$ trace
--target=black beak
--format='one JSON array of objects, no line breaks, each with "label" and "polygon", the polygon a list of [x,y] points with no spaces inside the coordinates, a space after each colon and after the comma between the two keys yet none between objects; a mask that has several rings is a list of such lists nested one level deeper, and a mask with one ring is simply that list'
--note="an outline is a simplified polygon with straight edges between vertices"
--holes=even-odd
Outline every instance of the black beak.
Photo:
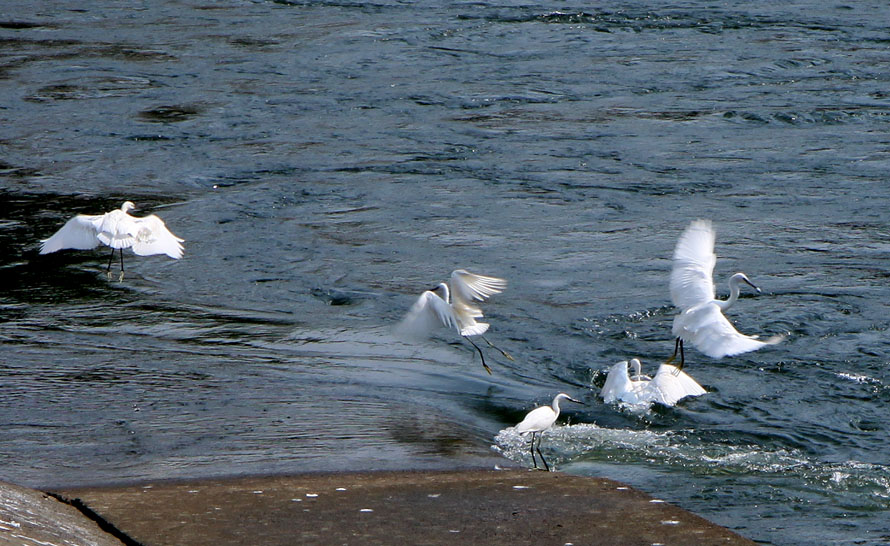
[{"label": "black beak", "polygon": [[743,279],[744,281],[745,282],[754,289],[757,293],[761,293],[761,289],[752,283],[747,279]]}]

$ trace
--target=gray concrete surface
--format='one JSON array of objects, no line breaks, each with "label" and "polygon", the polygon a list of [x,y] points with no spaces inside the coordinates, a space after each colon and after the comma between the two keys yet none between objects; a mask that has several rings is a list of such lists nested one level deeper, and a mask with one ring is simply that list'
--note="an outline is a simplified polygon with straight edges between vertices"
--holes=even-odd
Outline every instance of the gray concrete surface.
[{"label": "gray concrete surface", "polygon": [[339,473],[151,483],[118,487],[83,488],[57,492],[61,497],[82,502],[132,539],[147,546],[339,544],[451,544],[656,545],[754,545],[749,540],[693,514],[612,480],[524,470],[425,472]]}]

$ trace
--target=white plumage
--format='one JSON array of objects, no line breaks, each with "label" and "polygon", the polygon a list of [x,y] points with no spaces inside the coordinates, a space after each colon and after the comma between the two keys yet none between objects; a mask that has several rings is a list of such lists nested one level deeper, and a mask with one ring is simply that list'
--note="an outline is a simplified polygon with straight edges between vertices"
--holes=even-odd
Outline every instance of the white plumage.
[{"label": "white plumage", "polygon": [[759,292],[744,273],[736,273],[729,279],[730,295],[727,300],[717,300],[712,275],[716,260],[714,252],[715,235],[709,220],[696,220],[691,223],[682,234],[674,250],[670,287],[672,301],[681,311],[674,319],[672,331],[681,350],[683,341],[691,342],[699,351],[713,358],[736,355],[780,342],[785,336],[775,336],[765,341],[738,332],[722,313],[728,309],[738,300],[741,283],[746,283]]},{"label": "white plumage", "polygon": [[[123,277],[123,265],[122,250],[130,247],[136,255],[143,255],[165,254],[174,259],[182,258],[183,252],[182,239],[170,232],[160,218],[154,215],[139,218],[131,216],[127,213],[136,207],[128,200],[119,209],[100,215],[78,215],[71,219],[51,237],[42,241],[40,254],[46,254],[65,249],[92,249],[102,244],[112,248],[112,259],[115,250],[121,250],[121,281]],[[108,272],[110,278],[110,262]]]},{"label": "white plumage", "polygon": [[[481,349],[470,340],[468,336],[482,336],[489,328],[489,324],[476,321],[484,316],[482,312],[474,303],[484,301],[491,296],[502,292],[508,286],[505,279],[475,274],[459,269],[452,272],[449,283],[441,283],[433,289],[423,292],[396,329],[401,333],[425,338],[441,327],[453,328],[476,348],[482,358],[483,367],[490,373],[492,372],[485,362]],[[501,350],[507,358],[512,358]]]},{"label": "white plumage", "polygon": [[531,452],[534,466],[537,468],[535,457],[535,434],[539,435],[537,450],[546,469],[549,470],[549,466],[540,451],[540,435],[554,424],[560,413],[560,401],[564,399],[580,404],[581,402],[572,398],[568,395],[564,393],[559,393],[553,400],[551,405],[538,407],[529,412],[519,424],[515,426],[516,431],[522,435],[532,433],[531,442]]},{"label": "white plumage", "polygon": [[608,373],[606,381],[601,391],[601,395],[605,403],[622,402],[633,405],[643,405],[648,406],[654,403],[658,403],[668,406],[672,406],[687,396],[699,396],[707,393],[693,378],[669,364],[660,365],[654,378],[650,378],[641,374],[641,362],[634,357],[630,362],[635,372],[632,378],[628,373],[628,361],[621,361],[611,367]]}]

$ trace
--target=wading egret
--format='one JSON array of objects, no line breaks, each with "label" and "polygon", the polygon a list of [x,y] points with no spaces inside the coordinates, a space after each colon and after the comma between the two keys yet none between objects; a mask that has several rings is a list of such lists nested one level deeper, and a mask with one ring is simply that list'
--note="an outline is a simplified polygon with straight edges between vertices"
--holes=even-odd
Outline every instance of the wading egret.
[{"label": "wading egret", "polygon": [[535,436],[538,435],[537,450],[539,455],[547,471],[549,471],[549,466],[540,450],[540,444],[543,432],[552,426],[560,414],[560,401],[564,399],[581,404],[583,403],[572,398],[568,395],[564,393],[559,393],[553,400],[551,405],[538,407],[529,412],[521,422],[515,427],[516,431],[522,435],[531,434],[531,443],[530,445],[534,468],[538,468],[535,458]]},{"label": "wading egret", "polygon": [[126,201],[121,208],[102,215],[78,215],[71,219],[51,237],[42,241],[40,254],[46,254],[65,249],[91,249],[103,244],[112,248],[107,269],[107,276],[111,280],[111,266],[115,250],[120,250],[121,270],[119,280],[124,278],[123,248],[131,248],[136,255],[165,254],[174,259],[182,258],[183,252],[182,239],[172,234],[158,216],[154,215],[139,218],[131,216],[127,212],[136,208],[132,202]]},{"label": "wading egret", "polygon": [[630,363],[634,370],[634,376],[628,376],[628,361],[622,361],[612,366],[608,373],[606,381],[601,391],[601,395],[605,403],[611,403],[619,401],[634,405],[650,405],[655,402],[668,406],[672,406],[685,397],[702,395],[707,393],[697,382],[684,372],[680,371],[674,366],[667,364],[660,365],[654,378],[650,378],[641,374],[641,362],[634,357]]},{"label": "wading egret", "polygon": [[684,364],[683,343],[688,340],[701,352],[712,358],[735,355],[759,349],[764,346],[778,343],[785,337],[780,334],[762,342],[755,337],[739,333],[722,313],[728,309],[736,302],[739,296],[741,283],[746,283],[760,294],[760,289],[753,284],[744,273],[736,273],[729,278],[730,297],[726,300],[717,300],[712,275],[716,260],[714,252],[715,235],[709,220],[696,220],[691,223],[681,235],[674,252],[670,286],[672,301],[680,310],[673,323],[672,333],[676,338],[674,354],[666,362],[671,363],[680,351],[680,370]]},{"label": "wading egret", "polygon": [[474,305],[474,301],[483,301],[495,294],[500,293],[505,289],[507,284],[504,279],[470,273],[460,268],[452,272],[449,284],[441,283],[436,287],[421,294],[397,328],[400,333],[412,335],[418,337],[427,336],[440,327],[453,328],[477,350],[482,360],[482,365],[490,375],[491,370],[485,361],[482,351],[469,337],[473,336],[481,336],[488,344],[501,352],[506,358],[513,360],[509,354],[493,345],[482,335],[488,330],[489,324],[475,320],[483,317],[482,311]]}]

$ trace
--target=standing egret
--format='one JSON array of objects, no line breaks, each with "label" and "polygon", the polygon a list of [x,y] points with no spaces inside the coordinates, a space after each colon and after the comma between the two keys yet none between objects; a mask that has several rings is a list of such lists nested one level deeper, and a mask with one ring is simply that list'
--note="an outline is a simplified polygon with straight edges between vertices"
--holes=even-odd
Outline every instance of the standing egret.
[{"label": "standing egret", "polygon": [[518,433],[524,435],[531,433],[531,453],[534,467],[538,469],[535,458],[535,435],[538,434],[538,440],[537,451],[547,471],[549,471],[549,466],[540,450],[540,444],[543,432],[552,426],[560,414],[560,401],[564,399],[581,404],[583,403],[572,398],[568,395],[564,393],[559,393],[553,400],[551,405],[538,407],[529,412],[525,417],[515,428]]},{"label": "standing egret", "polygon": [[131,248],[136,255],[165,254],[174,259],[182,258],[183,252],[182,239],[171,233],[160,218],[154,215],[138,218],[127,214],[136,207],[131,201],[125,201],[119,210],[115,210],[102,215],[78,215],[71,219],[51,237],[42,241],[40,254],[46,254],[65,249],[91,249],[103,244],[112,248],[107,269],[107,277],[111,279],[111,266],[115,250],[120,249],[121,270],[119,280],[124,278],[123,248]]},{"label": "standing egret", "polygon": [[476,348],[482,360],[482,365],[490,375],[492,371],[486,363],[481,349],[471,340],[470,336],[480,336],[491,346],[499,350],[506,358],[513,360],[509,354],[493,345],[482,335],[488,330],[489,324],[475,320],[483,317],[482,310],[473,305],[473,301],[483,301],[494,294],[501,293],[508,285],[504,279],[474,274],[461,269],[452,272],[449,284],[441,283],[431,290],[425,291],[416,301],[398,327],[399,332],[419,336],[426,336],[436,329],[442,327],[455,328],[459,334]]},{"label": "standing egret", "polygon": [[672,301],[680,310],[673,323],[672,332],[676,338],[674,354],[666,362],[672,363],[679,349],[681,360],[677,370],[684,366],[683,342],[688,341],[709,357],[716,358],[735,355],[759,349],[764,346],[779,343],[785,336],[778,335],[762,342],[755,337],[739,333],[722,313],[728,309],[736,302],[739,296],[741,283],[747,284],[760,293],[760,289],[755,286],[744,273],[736,273],[729,278],[730,297],[726,300],[717,300],[712,275],[716,260],[714,252],[715,235],[709,220],[696,220],[689,225],[680,237],[674,252],[670,286]]},{"label": "standing egret", "polygon": [[634,357],[630,363],[634,370],[634,376],[628,376],[628,361],[622,361],[612,366],[608,373],[606,381],[601,391],[601,395],[605,403],[611,403],[619,401],[634,405],[650,405],[655,402],[668,406],[672,406],[687,396],[699,396],[707,393],[697,382],[684,372],[680,371],[674,366],[667,364],[660,365],[654,378],[650,378],[641,374],[641,362]]}]

